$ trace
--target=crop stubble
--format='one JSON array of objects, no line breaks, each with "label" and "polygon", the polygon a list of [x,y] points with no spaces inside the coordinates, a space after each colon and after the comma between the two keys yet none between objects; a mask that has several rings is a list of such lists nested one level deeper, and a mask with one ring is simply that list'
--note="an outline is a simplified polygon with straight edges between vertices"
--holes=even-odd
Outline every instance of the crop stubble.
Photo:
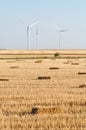
[{"label": "crop stubble", "polygon": [[[7,81],[1,80],[0,83],[0,129],[3,130],[22,130],[20,129],[27,130],[58,130],[82,130],[80,129],[85,130],[86,128],[86,87],[80,87],[80,85],[86,84],[86,75],[78,75],[78,72],[85,72],[86,68],[85,67],[86,61],[84,58],[78,60],[78,64],[77,65],[75,64],[71,65],[71,63],[76,63],[76,59],[54,59],[56,60],[48,59],[43,59],[41,63],[35,63],[36,60],[34,59],[15,61],[17,60],[10,60],[10,63],[6,60],[0,60],[0,79],[8,79]],[[50,80],[37,80],[40,76],[44,77],[49,76],[51,77]],[[58,69],[54,69],[50,70],[49,68],[60,68]],[[33,109],[37,110],[33,114]],[[69,63],[67,64],[63,64],[67,62]]]}]

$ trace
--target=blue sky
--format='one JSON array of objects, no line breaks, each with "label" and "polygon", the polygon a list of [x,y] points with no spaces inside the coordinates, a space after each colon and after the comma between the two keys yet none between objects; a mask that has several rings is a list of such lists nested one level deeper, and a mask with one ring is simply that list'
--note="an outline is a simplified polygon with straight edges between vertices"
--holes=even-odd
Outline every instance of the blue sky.
[{"label": "blue sky", "polygon": [[[39,31],[39,49],[58,49],[59,47],[59,37],[58,32],[56,28],[56,24],[61,29],[68,29],[71,31],[61,33],[61,41],[60,43],[61,49],[86,49],[86,0],[0,0],[0,48],[3,49],[26,49],[27,47],[27,40],[26,29],[27,25],[34,23],[35,21],[39,21],[38,25]],[[35,34],[36,30],[36,26],[35,26],[31,28],[30,35],[30,49],[36,49],[36,36]]]}]

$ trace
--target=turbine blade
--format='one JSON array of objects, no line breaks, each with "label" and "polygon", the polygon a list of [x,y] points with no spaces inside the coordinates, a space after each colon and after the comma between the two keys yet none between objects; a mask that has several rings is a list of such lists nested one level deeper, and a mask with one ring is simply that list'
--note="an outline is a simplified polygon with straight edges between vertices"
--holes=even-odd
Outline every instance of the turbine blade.
[{"label": "turbine blade", "polygon": [[32,27],[37,24],[38,24],[38,21],[34,23],[29,25],[31,27]]}]

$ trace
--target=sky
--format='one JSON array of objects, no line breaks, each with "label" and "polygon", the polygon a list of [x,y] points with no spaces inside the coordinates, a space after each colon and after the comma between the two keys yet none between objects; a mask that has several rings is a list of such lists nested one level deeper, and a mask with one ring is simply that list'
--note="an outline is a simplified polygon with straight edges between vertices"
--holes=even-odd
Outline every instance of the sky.
[{"label": "sky", "polygon": [[[38,44],[38,49],[81,49],[86,49],[86,0],[0,0],[0,49],[27,49],[27,26],[34,23],[34,22],[38,21],[37,25],[35,25],[32,27],[30,27],[30,39],[28,38],[30,46],[29,49],[37,49],[36,47],[37,41],[36,30],[38,24]],[[65,32],[61,32],[60,41],[60,48],[59,47],[59,32],[57,28],[57,26],[60,30],[63,29],[67,29],[69,30]]]}]

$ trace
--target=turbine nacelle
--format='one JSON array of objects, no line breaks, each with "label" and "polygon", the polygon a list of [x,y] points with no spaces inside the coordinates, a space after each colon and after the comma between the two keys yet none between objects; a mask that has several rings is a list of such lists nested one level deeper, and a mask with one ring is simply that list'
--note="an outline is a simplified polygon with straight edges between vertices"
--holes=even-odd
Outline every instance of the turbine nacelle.
[{"label": "turbine nacelle", "polygon": [[61,29],[63,30],[59,30],[57,31],[64,32],[68,31],[70,30]]}]

